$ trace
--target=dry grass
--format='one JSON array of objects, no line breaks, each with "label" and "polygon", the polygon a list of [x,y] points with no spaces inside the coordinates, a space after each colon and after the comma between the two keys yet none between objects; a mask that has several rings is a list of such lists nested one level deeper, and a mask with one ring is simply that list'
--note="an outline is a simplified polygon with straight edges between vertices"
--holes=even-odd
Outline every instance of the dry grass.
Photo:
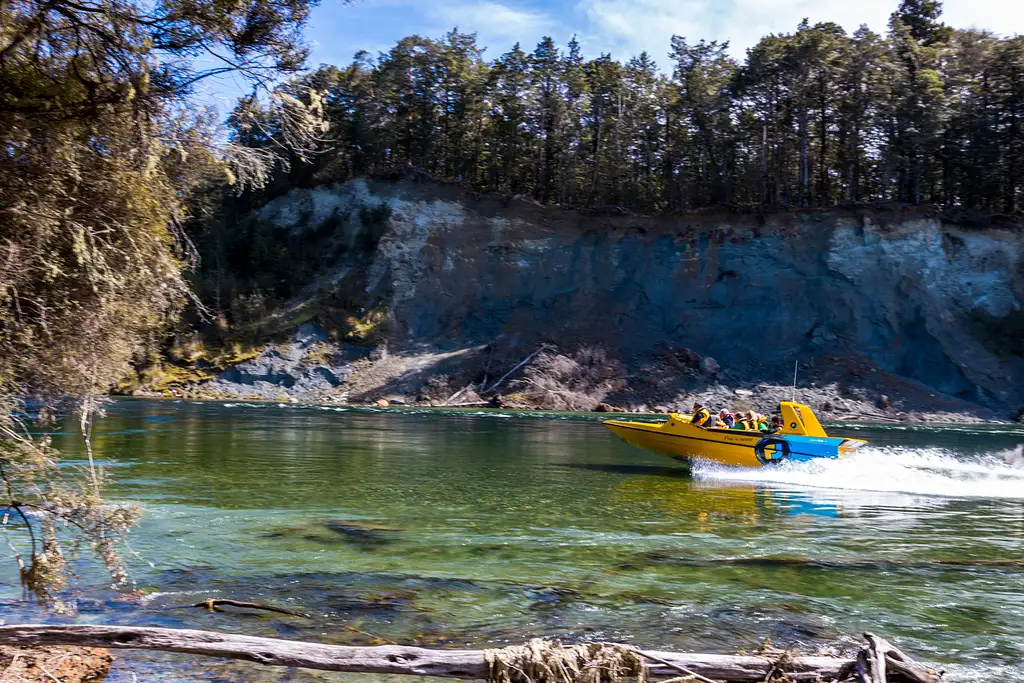
[{"label": "dry grass", "polygon": [[544,409],[570,411],[591,411],[608,395],[623,388],[626,383],[626,369],[620,360],[610,357],[602,347],[590,346],[581,348],[570,354],[563,354],[556,351],[541,351],[525,369],[522,378],[513,381],[509,386],[511,393],[521,395],[525,404]]}]

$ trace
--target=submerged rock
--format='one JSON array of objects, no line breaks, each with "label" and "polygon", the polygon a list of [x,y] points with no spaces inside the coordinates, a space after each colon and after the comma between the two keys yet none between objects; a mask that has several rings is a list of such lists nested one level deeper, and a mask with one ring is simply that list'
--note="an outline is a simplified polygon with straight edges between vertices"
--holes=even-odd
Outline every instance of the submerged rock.
[{"label": "submerged rock", "polygon": [[[326,520],[319,524],[323,529],[331,532],[344,542],[365,549],[372,549],[388,545],[394,542],[398,529],[380,523],[356,520]],[[307,540],[326,540],[313,529],[313,533],[309,533],[304,536]]]}]

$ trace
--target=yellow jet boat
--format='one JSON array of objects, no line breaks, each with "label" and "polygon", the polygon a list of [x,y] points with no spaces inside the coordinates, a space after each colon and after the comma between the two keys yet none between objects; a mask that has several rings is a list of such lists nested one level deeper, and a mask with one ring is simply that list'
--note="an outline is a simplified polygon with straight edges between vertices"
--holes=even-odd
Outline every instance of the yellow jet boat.
[{"label": "yellow jet boat", "polygon": [[780,402],[780,409],[784,424],[783,428],[770,434],[758,431],[702,427],[691,424],[692,415],[672,414],[667,422],[659,423],[608,420],[603,423],[614,434],[630,444],[686,461],[701,459],[731,466],[754,467],[773,465],[789,460],[798,462],[820,459],[836,459],[850,456],[866,443],[864,440],[829,437],[809,406],[792,402]]}]

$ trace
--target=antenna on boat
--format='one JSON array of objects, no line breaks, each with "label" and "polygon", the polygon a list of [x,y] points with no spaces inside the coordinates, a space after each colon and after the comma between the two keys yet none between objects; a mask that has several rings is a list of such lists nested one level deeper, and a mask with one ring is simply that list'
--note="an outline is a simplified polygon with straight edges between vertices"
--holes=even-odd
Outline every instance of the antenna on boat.
[{"label": "antenna on boat", "polygon": [[795,396],[797,381],[798,365],[799,361],[797,360],[794,364],[794,376],[791,395],[791,402],[795,402]]}]

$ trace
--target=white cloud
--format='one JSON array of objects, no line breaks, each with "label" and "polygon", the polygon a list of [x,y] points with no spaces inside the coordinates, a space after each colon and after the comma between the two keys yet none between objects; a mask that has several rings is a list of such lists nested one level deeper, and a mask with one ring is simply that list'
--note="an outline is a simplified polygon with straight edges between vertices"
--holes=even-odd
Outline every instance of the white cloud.
[{"label": "white cloud", "polygon": [[[692,43],[702,39],[730,41],[734,56],[740,57],[765,34],[792,32],[804,16],[812,22],[835,21],[851,32],[864,22],[878,32],[885,32],[889,16],[900,0],[359,0],[352,6],[343,5],[343,0],[325,0],[315,12],[307,36],[317,44],[313,62],[347,63],[358,48],[386,52],[399,38],[416,33],[437,39],[453,28],[477,33],[479,44],[487,48],[486,57],[493,59],[519,41],[526,52],[531,51],[542,36],[550,34],[563,49],[570,37],[577,33],[587,58],[607,51],[622,61],[645,50],[666,71],[670,66],[667,55],[672,34],[686,36]],[[945,0],[944,20],[952,26],[984,28],[1004,35],[1024,32],[1024,0]]]},{"label": "white cloud", "polygon": [[[765,34],[792,32],[805,16],[813,23],[831,21],[841,25],[850,33],[865,23],[878,32],[885,32],[889,16],[898,4],[898,0],[715,0],[579,0],[578,9],[586,20],[587,30],[581,31],[588,53],[609,51],[621,60],[646,49],[664,68],[671,35],[683,35],[693,43],[700,39],[730,41],[734,56],[740,57]],[[1016,0],[946,0],[944,20],[957,28],[978,27],[1004,34],[1024,33],[1024,4]]]},{"label": "white cloud", "polygon": [[478,0],[467,2],[441,2],[432,4],[428,10],[429,18],[443,27],[442,32],[458,27],[461,32],[478,34],[479,44],[489,48],[488,55],[492,58],[509,49],[517,42],[522,43],[522,48],[529,53],[540,38],[557,30],[557,23],[552,16],[544,12],[504,4],[490,0]]},{"label": "white cloud", "polygon": [[1002,35],[1013,35],[1024,34],[1024,5],[1018,0],[946,0],[944,4],[944,21],[957,28],[976,28],[987,29]]},{"label": "white cloud", "polygon": [[710,3],[703,0],[583,0],[580,7],[587,19],[586,29],[580,33],[583,46],[588,53],[609,52],[621,60],[645,50],[659,63],[665,62],[669,46],[669,40],[672,35],[698,36],[712,38],[711,29],[715,21],[715,11]]}]

